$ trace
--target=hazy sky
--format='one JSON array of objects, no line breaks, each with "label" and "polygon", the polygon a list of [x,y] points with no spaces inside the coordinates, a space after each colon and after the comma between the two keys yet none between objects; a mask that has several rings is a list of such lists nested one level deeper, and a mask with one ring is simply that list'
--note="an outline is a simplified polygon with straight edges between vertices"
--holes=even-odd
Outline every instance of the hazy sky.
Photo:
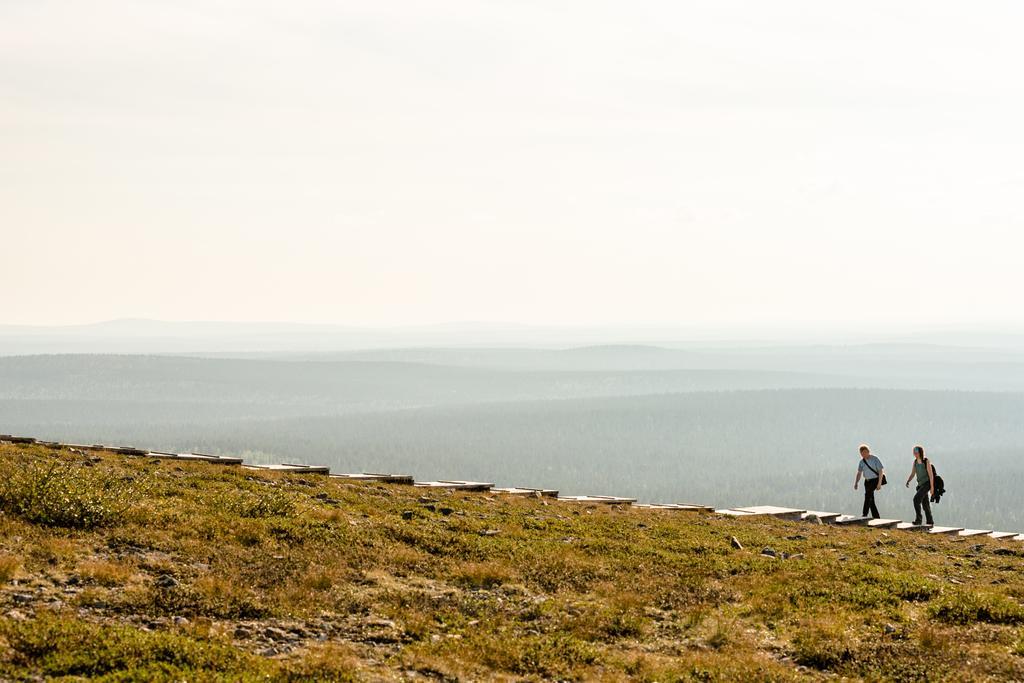
[{"label": "hazy sky", "polygon": [[651,322],[698,324],[781,321],[1022,323],[1024,229],[1024,2],[649,1],[290,2],[197,0],[0,0],[0,323],[73,323],[120,317],[401,324],[453,320],[498,320],[540,323]]}]

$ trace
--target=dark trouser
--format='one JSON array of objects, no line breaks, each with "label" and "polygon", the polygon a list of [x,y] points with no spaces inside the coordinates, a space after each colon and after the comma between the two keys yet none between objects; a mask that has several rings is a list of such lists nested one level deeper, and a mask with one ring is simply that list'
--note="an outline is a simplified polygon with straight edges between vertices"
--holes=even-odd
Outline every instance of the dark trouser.
[{"label": "dark trouser", "polygon": [[913,502],[915,511],[915,524],[921,524],[921,510],[923,505],[926,523],[930,525],[934,524],[930,504],[930,484],[926,483],[918,486]]},{"label": "dark trouser", "polygon": [[875,490],[878,484],[878,478],[873,478],[864,480],[864,491],[865,495],[862,516],[866,517],[870,513],[872,517],[876,519],[880,517],[874,499]]}]

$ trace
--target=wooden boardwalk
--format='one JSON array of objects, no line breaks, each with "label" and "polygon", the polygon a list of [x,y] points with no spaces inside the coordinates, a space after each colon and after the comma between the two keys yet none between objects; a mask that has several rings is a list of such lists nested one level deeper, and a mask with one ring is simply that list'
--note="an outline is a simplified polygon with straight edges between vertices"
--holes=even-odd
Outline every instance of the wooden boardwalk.
[{"label": "wooden boardwalk", "polygon": [[795,520],[799,520],[808,511],[804,510],[765,505],[736,508],[732,508],[736,511],[750,515],[770,516],[782,519]]},{"label": "wooden boardwalk", "polygon": [[867,523],[867,527],[888,529],[897,527],[901,522],[901,520],[895,519],[886,519],[880,518],[871,520]]},{"label": "wooden boardwalk", "polygon": [[400,484],[414,484],[414,479],[412,475],[398,474],[374,473],[349,473],[347,474],[329,474],[329,478],[343,479],[351,481],[369,481],[381,483]]},{"label": "wooden boardwalk", "polygon": [[558,498],[559,491],[551,489],[540,489],[526,488],[510,487],[508,488],[493,488],[492,492],[508,495],[530,497],[535,497]]},{"label": "wooden boardwalk", "polygon": [[598,495],[600,496],[577,495],[575,496],[561,496],[556,499],[562,502],[596,504],[619,505],[631,505],[637,501],[633,498]]},{"label": "wooden boardwalk", "polygon": [[331,473],[329,466],[287,462],[276,464],[246,463],[239,457],[190,452],[178,453],[156,451],[127,446],[64,443],[8,434],[0,434],[0,442],[25,445],[35,444],[53,449],[65,449],[80,453],[107,452],[133,457],[200,462],[230,466],[239,466],[247,470],[289,474],[319,475],[346,481],[412,485],[419,488],[471,492],[487,492],[515,496],[548,498],[567,503],[632,507],[637,509],[698,513],[711,513],[737,518],[772,518],[839,526],[863,526],[869,529],[891,529],[960,538],[986,538],[1011,542],[1024,541],[1024,535],[1017,532],[998,531],[950,526],[917,525],[896,519],[877,519],[834,512],[807,510],[766,505],[720,508],[690,503],[638,503],[636,498],[604,495],[580,495],[560,496],[558,490],[527,487],[495,487],[494,483],[464,480],[415,481],[413,475],[390,473]]},{"label": "wooden boardwalk", "polygon": [[453,490],[473,492],[486,492],[491,490],[495,486],[491,483],[456,480],[440,480],[438,481],[415,482],[413,486],[423,488],[448,489]]},{"label": "wooden boardwalk", "polygon": [[689,504],[663,504],[641,503],[635,503],[633,507],[644,509],[664,510],[688,512],[706,513],[714,511],[714,507]]}]

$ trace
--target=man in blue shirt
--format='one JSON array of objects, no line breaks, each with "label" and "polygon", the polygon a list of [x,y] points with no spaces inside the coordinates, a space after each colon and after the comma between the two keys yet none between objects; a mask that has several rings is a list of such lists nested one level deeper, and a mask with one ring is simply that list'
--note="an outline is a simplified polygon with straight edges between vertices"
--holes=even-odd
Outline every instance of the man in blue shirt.
[{"label": "man in blue shirt", "polygon": [[854,489],[858,489],[858,484],[862,476],[864,477],[865,496],[862,514],[865,518],[870,512],[872,517],[876,519],[880,517],[874,499],[875,492],[881,490],[884,471],[882,463],[876,456],[872,455],[868,446],[863,444],[859,448],[861,458],[855,480]]}]

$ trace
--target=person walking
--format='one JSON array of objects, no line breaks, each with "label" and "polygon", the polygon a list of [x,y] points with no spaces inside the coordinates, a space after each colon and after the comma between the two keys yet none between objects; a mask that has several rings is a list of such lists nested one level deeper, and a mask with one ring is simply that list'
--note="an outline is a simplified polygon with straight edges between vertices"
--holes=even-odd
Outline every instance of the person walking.
[{"label": "person walking", "polygon": [[930,499],[934,497],[935,491],[935,476],[934,469],[927,457],[922,446],[918,445],[913,447],[913,452],[915,460],[905,486],[909,488],[911,480],[916,476],[917,486],[913,501],[915,512],[914,525],[922,525],[922,506],[924,511],[926,523],[929,527],[934,525],[930,503]]},{"label": "person walking", "polygon": [[855,479],[854,488],[856,490],[862,475],[864,479],[864,500],[862,516],[867,517],[870,511],[871,516],[876,519],[880,518],[875,502],[875,493],[881,490],[884,480],[884,468],[880,460],[870,452],[869,446],[862,444],[859,448],[861,458]]}]

